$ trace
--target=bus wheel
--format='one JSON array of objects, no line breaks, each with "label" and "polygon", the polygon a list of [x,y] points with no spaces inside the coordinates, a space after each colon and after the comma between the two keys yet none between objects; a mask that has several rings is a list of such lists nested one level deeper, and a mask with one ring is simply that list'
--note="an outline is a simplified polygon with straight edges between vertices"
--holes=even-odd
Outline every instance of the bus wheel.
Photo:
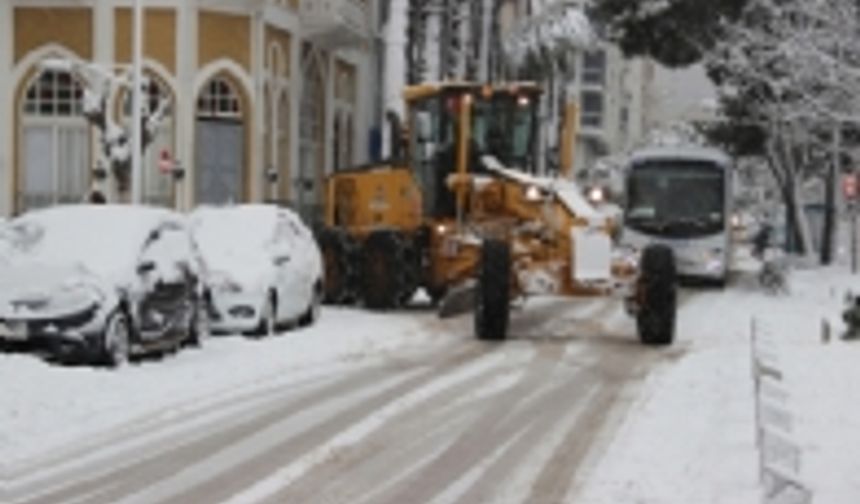
[{"label": "bus wheel", "polygon": [[673,252],[670,248],[659,245],[653,245],[644,250],[640,266],[640,276],[638,282],[638,293],[639,309],[637,315],[637,325],[640,341],[646,345],[670,345],[674,338],[676,313],[676,270]]}]

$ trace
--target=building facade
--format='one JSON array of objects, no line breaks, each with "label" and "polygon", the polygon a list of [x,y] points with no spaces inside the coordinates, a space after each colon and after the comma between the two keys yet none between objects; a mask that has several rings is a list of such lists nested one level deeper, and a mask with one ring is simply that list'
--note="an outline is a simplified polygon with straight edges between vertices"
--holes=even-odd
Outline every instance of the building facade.
[{"label": "building facade", "polygon": [[[169,112],[155,131],[143,165],[143,195],[145,202],[185,209],[204,203],[277,201],[296,207],[307,217],[317,217],[323,194],[323,177],[334,169],[367,160],[368,134],[374,114],[375,61],[371,33],[374,1],[362,0],[145,0],[143,63],[151,100],[162,99],[170,103]],[[7,215],[46,205],[82,201],[100,174],[94,169],[100,138],[84,117],[84,84],[73,74],[45,66],[44,61],[57,58],[95,63],[118,73],[130,64],[132,51],[132,2],[128,0],[6,0],[0,3],[0,108],[0,213]],[[107,109],[121,123],[129,121],[128,91],[113,92]],[[159,157],[175,159],[186,171],[182,180],[159,170]],[[128,200],[128,188],[109,184],[110,200]]]}]

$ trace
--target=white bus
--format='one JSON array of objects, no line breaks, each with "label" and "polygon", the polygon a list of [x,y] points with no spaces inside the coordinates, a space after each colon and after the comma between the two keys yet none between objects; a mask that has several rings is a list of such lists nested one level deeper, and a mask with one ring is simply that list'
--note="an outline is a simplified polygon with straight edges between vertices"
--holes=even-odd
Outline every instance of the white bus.
[{"label": "white bus", "polygon": [[640,250],[653,243],[665,244],[674,250],[678,275],[683,278],[700,279],[724,285],[727,279],[733,255],[732,222],[732,164],[730,158],[718,150],[695,147],[656,147],[635,152],[628,163],[625,176],[624,232],[622,240],[624,245]]}]

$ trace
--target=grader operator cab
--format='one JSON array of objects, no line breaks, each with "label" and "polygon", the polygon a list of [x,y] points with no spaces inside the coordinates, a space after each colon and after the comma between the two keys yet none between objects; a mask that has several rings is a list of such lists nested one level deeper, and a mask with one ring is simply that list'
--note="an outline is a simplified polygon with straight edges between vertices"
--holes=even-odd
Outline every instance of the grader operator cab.
[{"label": "grader operator cab", "polygon": [[408,108],[403,146],[390,162],[334,173],[327,181],[325,228],[319,234],[326,270],[325,296],[329,303],[362,303],[370,309],[393,309],[409,301],[420,286],[444,307],[460,304],[448,301],[456,298],[472,300],[476,336],[484,340],[506,338],[511,302],[531,295],[615,296],[624,300],[629,311],[636,316],[641,341],[647,344],[669,344],[673,340],[675,317],[675,270],[671,250],[655,245],[644,250],[612,251],[611,224],[590,206],[575,183],[565,178],[546,178],[536,175],[536,144],[540,87],[531,83],[492,85],[446,83],[408,87],[403,94]]}]

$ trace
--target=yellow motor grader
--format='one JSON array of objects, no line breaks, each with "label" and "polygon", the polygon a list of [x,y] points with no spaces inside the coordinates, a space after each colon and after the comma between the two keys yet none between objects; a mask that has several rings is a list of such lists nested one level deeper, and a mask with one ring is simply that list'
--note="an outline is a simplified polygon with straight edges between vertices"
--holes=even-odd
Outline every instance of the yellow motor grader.
[{"label": "yellow motor grader", "polygon": [[[505,339],[512,301],[529,295],[580,296],[614,296],[624,301],[629,312],[636,316],[640,338],[645,344],[664,345],[673,341],[676,303],[674,258],[670,249],[655,245],[643,250],[612,250],[612,223],[595,211],[566,173],[552,179],[536,175],[536,141],[541,90],[535,83],[492,84],[446,83],[411,86],[404,90],[407,118],[401,144],[390,162],[334,173],[327,181],[325,226],[318,235],[326,270],[325,298],[330,303],[359,303],[376,310],[394,309],[408,302],[422,286],[445,314],[459,310],[445,308],[462,304],[453,299],[468,299],[474,310],[475,333],[480,339]],[[562,166],[569,166],[576,108],[570,106],[564,124]]]}]

